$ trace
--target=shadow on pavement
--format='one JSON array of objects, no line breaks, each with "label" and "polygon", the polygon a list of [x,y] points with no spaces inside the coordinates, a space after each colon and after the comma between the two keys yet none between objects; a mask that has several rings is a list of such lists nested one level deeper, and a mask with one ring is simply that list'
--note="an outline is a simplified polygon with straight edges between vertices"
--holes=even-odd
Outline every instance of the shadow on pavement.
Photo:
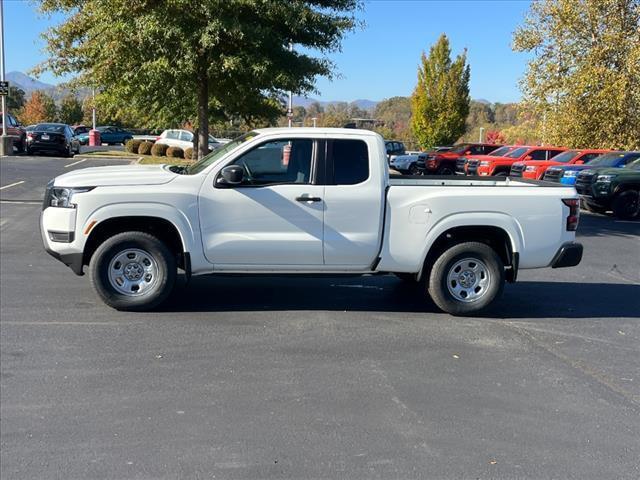
[{"label": "shadow on pavement", "polygon": [[[161,309],[170,312],[269,311],[302,310],[429,313],[441,313],[428,297],[424,296],[417,287],[403,282],[390,275],[363,277],[315,277],[255,276],[251,277],[231,276],[210,276],[192,278],[190,285],[178,284],[170,300]],[[640,318],[640,285],[625,284],[524,281],[513,285],[507,283],[503,296],[492,310],[481,316],[495,318],[584,318],[617,317]]]},{"label": "shadow on pavement", "polygon": [[630,221],[623,221],[615,219],[612,215],[604,215],[581,212],[580,221],[577,233],[577,237],[601,237],[613,235],[621,236],[622,235],[640,235],[640,220]]}]

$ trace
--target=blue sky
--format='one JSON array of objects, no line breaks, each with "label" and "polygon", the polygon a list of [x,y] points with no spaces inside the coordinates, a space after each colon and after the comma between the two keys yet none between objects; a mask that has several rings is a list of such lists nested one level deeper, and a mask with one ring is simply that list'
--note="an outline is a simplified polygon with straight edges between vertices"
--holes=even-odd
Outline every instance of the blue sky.
[{"label": "blue sky", "polygon": [[[329,56],[336,64],[339,77],[332,81],[322,78],[318,79],[317,86],[320,94],[316,96],[324,100],[350,100],[361,99],[379,100],[398,95],[410,95],[416,83],[417,68],[422,50],[427,50],[442,32],[449,36],[454,55],[467,48],[471,72],[471,94],[473,98],[482,98],[490,101],[509,102],[519,100],[520,94],[517,83],[524,73],[528,55],[511,51],[512,33],[521,22],[531,2],[504,0],[429,1],[373,0],[365,3],[363,12],[357,14],[367,25],[349,34],[343,43],[342,52]],[[49,18],[38,15],[33,3],[23,0],[4,0],[6,67],[7,72],[16,70],[26,72],[44,58],[44,44],[40,37],[42,31],[59,21],[60,17]],[[49,83],[60,83],[51,74],[45,74],[39,79]]]}]

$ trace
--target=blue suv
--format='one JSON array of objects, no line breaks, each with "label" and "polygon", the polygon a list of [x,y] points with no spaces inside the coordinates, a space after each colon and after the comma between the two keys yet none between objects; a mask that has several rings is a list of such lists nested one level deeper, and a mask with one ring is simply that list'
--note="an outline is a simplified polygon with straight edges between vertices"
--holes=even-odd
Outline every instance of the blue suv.
[{"label": "blue suv", "polygon": [[617,151],[604,154],[594,159],[587,164],[575,164],[563,166],[556,166],[548,168],[545,173],[543,180],[550,181],[567,185],[575,185],[577,175],[581,170],[597,168],[621,168],[640,157],[640,152],[623,152]]}]

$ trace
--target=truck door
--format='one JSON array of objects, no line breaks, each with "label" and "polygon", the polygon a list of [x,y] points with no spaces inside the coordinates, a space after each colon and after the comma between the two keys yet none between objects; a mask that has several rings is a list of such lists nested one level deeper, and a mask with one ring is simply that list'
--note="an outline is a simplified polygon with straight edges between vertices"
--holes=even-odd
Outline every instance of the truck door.
[{"label": "truck door", "polygon": [[352,269],[366,269],[372,265],[378,254],[381,236],[384,191],[380,166],[370,164],[373,160],[378,161],[377,157],[371,157],[368,143],[360,139],[328,139],[326,143],[326,182],[324,198],[325,205],[324,226],[324,255],[325,265],[343,266]]},{"label": "truck door", "polygon": [[270,265],[282,270],[323,265],[322,243],[324,206],[324,185],[315,183],[314,174],[317,145],[315,140],[302,138],[280,139],[263,142],[228,164],[242,166],[244,170],[244,179],[240,185],[224,187],[207,181],[201,188],[199,202],[200,220],[205,257],[219,270],[258,270]]}]

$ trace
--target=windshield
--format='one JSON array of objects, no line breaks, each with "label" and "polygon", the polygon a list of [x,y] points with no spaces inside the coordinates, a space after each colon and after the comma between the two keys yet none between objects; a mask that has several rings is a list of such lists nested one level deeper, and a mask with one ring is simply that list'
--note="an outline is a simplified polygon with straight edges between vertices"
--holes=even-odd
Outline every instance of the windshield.
[{"label": "windshield", "polygon": [[578,151],[566,151],[557,155],[552,158],[552,161],[557,162],[567,163],[568,162],[575,158],[580,152]]},{"label": "windshield", "polygon": [[501,147],[488,154],[490,156],[502,156],[508,153],[512,147],[504,146],[505,147]]},{"label": "windshield", "polygon": [[36,130],[40,132],[62,133],[64,132],[64,126],[62,125],[50,124],[38,124],[35,129]]},{"label": "windshield", "polygon": [[623,168],[633,169],[636,170],[640,170],[640,158],[638,158]]},{"label": "windshield", "polygon": [[611,153],[605,154],[589,162],[589,166],[606,167],[615,166],[621,158],[627,154],[623,152],[615,152]]},{"label": "windshield", "polygon": [[529,150],[527,147],[520,147],[522,148],[517,148],[505,156],[508,158],[518,158],[520,157]]},{"label": "windshield", "polygon": [[471,144],[465,143],[454,146],[450,150],[450,152],[455,153],[461,153],[465,151],[470,145]]},{"label": "windshield", "polygon": [[243,143],[252,139],[258,135],[258,132],[253,131],[243,135],[216,149],[203,158],[199,161],[185,169],[184,173],[191,175],[199,173],[211,165],[224,156],[230,151],[234,149]]}]

